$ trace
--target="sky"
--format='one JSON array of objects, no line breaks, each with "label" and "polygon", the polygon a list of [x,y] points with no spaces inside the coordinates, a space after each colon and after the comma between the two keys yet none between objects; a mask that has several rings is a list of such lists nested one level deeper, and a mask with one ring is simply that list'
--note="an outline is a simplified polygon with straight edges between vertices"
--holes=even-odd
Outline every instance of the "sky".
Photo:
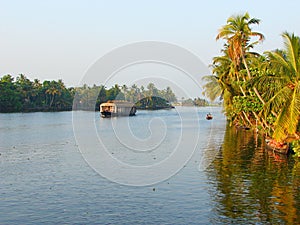
[{"label": "sky", "polygon": [[[222,41],[215,40],[219,28],[226,23],[227,18],[232,15],[247,12],[253,17],[261,19],[260,25],[252,28],[265,34],[266,40],[255,49],[259,52],[281,48],[283,44],[280,34],[285,31],[293,32],[300,36],[300,1],[295,0],[249,1],[228,0],[224,1],[211,0],[207,1],[193,0],[182,1],[172,0],[153,0],[149,1],[133,0],[120,1],[113,0],[109,1],[93,0],[53,0],[49,1],[31,0],[21,1],[13,0],[0,0],[0,76],[7,74],[15,76],[21,73],[32,79],[37,78],[41,80],[53,80],[62,79],[67,86],[77,86],[82,80],[84,76],[97,60],[114,49],[135,42],[151,40],[172,43],[190,51],[198,56],[201,61],[207,66],[211,63],[213,57],[219,55],[222,47]],[[120,80],[126,83],[126,75]]]}]

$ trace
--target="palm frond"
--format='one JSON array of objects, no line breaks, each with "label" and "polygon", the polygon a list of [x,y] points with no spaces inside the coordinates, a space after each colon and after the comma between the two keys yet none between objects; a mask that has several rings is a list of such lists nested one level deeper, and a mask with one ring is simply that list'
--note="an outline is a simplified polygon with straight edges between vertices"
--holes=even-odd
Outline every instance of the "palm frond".
[{"label": "palm frond", "polygon": [[[300,111],[300,107],[299,90],[300,86],[298,84],[298,87],[294,90],[292,94],[292,98],[288,98],[287,98],[285,103],[275,123],[276,127],[273,136],[278,140],[283,140],[287,135],[291,134],[295,134],[297,130],[297,126],[299,122]],[[290,97],[290,95],[285,96]]]},{"label": "palm frond", "polygon": [[299,37],[296,37],[293,33],[291,34],[284,32],[282,35],[285,40],[284,39],[284,44],[285,46],[287,59],[291,64],[296,72],[298,72],[299,65],[298,63],[300,46],[299,39]]}]

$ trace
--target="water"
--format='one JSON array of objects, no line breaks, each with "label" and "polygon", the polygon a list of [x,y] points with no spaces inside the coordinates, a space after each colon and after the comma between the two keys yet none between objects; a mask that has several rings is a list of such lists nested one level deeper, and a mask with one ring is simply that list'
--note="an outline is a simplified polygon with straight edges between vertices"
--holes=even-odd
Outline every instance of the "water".
[{"label": "water", "polygon": [[[292,157],[285,158],[264,150],[262,140],[248,131],[238,131],[225,127],[225,120],[219,108],[200,108],[196,110],[199,116],[200,136],[194,155],[180,171],[170,178],[159,183],[141,187],[127,186],[112,182],[99,175],[83,158],[74,137],[72,122],[72,112],[12,114],[0,114],[0,224],[152,224],[293,224],[300,223],[300,164],[293,161]],[[162,162],[170,153],[179,137],[180,125],[177,120],[178,116],[173,109],[163,111],[140,111],[137,117],[112,119],[121,126],[128,122],[137,136],[147,141],[152,129],[147,126],[152,118],[163,118],[163,123],[159,120],[150,122],[153,126],[168,125],[169,129],[162,144],[163,148],[151,151],[147,154],[138,154],[134,152],[124,152],[116,141],[105,142],[109,153],[119,160],[123,160],[127,163],[145,164],[150,165],[154,162]],[[114,133],[106,129],[112,121],[108,119],[102,119],[95,113],[95,124],[98,134],[106,139],[114,140]],[[211,110],[215,118],[211,121],[206,121],[205,116]],[[188,132],[194,132],[197,126],[188,122]],[[190,108],[177,108],[183,113],[189,113]],[[88,117],[92,112],[78,112],[83,117]]]},{"label": "water", "polygon": [[294,161],[292,156],[287,157],[270,151],[266,151],[263,142],[259,136],[255,135],[251,132],[242,130],[238,131],[233,128],[227,128],[222,146],[222,150],[211,166],[207,171],[207,178],[211,183],[213,187],[211,191],[214,197],[211,201],[219,204],[214,207],[219,222],[229,224],[227,223],[242,224],[248,223],[255,224],[300,224],[300,162]]}]

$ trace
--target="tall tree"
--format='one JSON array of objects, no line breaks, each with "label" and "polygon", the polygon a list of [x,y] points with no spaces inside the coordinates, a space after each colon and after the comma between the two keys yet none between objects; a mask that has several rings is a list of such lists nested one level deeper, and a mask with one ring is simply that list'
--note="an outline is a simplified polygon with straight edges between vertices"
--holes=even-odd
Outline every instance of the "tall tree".
[{"label": "tall tree", "polygon": [[[257,91],[256,87],[251,87],[247,86],[247,81],[251,80],[252,76],[247,61],[251,62],[251,58],[253,58],[259,54],[257,54],[249,51],[254,47],[254,45],[263,40],[264,40],[264,36],[258,32],[252,31],[251,25],[255,24],[259,24],[260,20],[255,18],[250,18],[249,13],[244,13],[246,14],[240,15],[232,16],[228,18],[226,25],[222,26],[216,38],[217,40],[221,38],[226,41],[225,48],[223,51],[227,57],[231,60],[231,64],[230,69],[228,72],[226,80],[232,80],[228,83],[237,84],[242,94],[243,98],[235,98],[243,105],[251,104],[251,102],[254,98],[251,93],[251,89],[253,89],[256,95],[260,100],[264,104],[265,103],[259,92]],[[240,117],[249,125],[253,124],[250,117],[249,119],[249,114],[254,116],[257,120],[261,120],[260,119],[255,111],[244,111],[245,107],[240,107]],[[257,40],[251,42],[256,36]],[[264,120],[261,124],[266,124]]]},{"label": "tall tree", "polygon": [[[228,55],[233,61],[237,68],[237,69],[241,69],[241,64],[243,63],[247,71],[248,78],[250,79],[251,75],[247,65],[246,58],[247,51],[249,51],[256,44],[260,41],[264,40],[264,35],[258,32],[252,31],[251,25],[255,24],[259,24],[260,20],[256,18],[251,18],[247,12],[243,15],[238,15],[229,17],[226,25],[222,26],[216,38],[217,40],[221,38],[225,39],[227,43],[228,49]],[[252,37],[256,37],[259,39],[253,42],[250,42]]]},{"label": "tall tree", "polygon": [[60,96],[62,92],[61,91],[60,85],[56,82],[55,81],[51,81],[48,86],[45,92],[46,94],[50,96],[50,100],[49,107],[51,108],[55,98],[55,96]]},{"label": "tall tree", "polygon": [[23,108],[25,109],[29,107],[32,107],[31,101],[34,94],[33,91],[33,85],[31,81],[23,74],[20,74],[16,79],[16,80],[15,84],[17,89],[20,94],[21,99]]},{"label": "tall tree", "polygon": [[286,32],[282,34],[284,41],[284,51],[268,51],[266,54],[269,60],[270,73],[266,74],[260,78],[258,84],[269,84],[267,85],[259,85],[260,88],[265,91],[264,95],[267,101],[267,102],[264,108],[265,115],[269,115],[270,111],[273,110],[279,112],[275,122],[274,136],[277,140],[281,140],[285,139],[287,135],[297,135],[296,133],[300,118],[300,38],[292,34]]},{"label": "tall tree", "polygon": [[14,83],[14,78],[10,75],[4,75],[0,80],[0,112],[15,112],[21,110],[22,104],[20,98],[20,94],[17,89]]},{"label": "tall tree", "polygon": [[[216,38],[217,40],[221,38],[225,39],[227,41],[228,55],[232,60],[236,68],[236,71],[240,71],[245,67],[247,75],[249,81],[252,77],[246,59],[247,58],[249,59],[256,54],[249,52],[252,47],[256,44],[264,40],[264,35],[258,32],[252,31],[251,25],[255,24],[259,24],[260,20],[256,18],[250,18],[250,16],[247,12],[243,15],[238,15],[229,17],[226,24],[220,29],[218,34]],[[262,103],[265,103],[260,94],[255,87],[252,88]],[[239,74],[245,82],[246,79],[243,73],[239,73]],[[257,38],[257,40],[251,42],[252,38]]]}]

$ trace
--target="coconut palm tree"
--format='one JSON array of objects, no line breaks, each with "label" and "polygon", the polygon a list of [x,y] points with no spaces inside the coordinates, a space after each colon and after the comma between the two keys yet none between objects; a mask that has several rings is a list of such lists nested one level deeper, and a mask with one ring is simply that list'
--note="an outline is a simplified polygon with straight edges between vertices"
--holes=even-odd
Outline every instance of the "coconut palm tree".
[{"label": "coconut palm tree", "polygon": [[[247,61],[246,59],[250,59],[257,54],[249,51],[256,44],[264,40],[264,35],[258,32],[252,31],[251,26],[255,24],[259,24],[260,20],[256,18],[251,18],[247,12],[243,15],[238,15],[229,17],[226,25],[222,26],[216,38],[217,40],[221,38],[225,39],[227,43],[228,55],[234,63],[236,71],[240,71],[238,73],[245,82],[247,80],[242,72],[243,66],[246,70],[248,81],[252,78]],[[253,89],[257,96],[263,104],[265,103],[263,99],[255,87]],[[254,38],[259,38],[253,42],[250,41]]]},{"label": "coconut palm tree", "polygon": [[233,74],[232,65],[230,58],[226,54],[223,56],[214,57],[213,59],[213,63],[212,68],[213,75],[205,76],[204,75],[203,80],[207,83],[203,86],[204,90],[204,95],[205,95],[212,101],[213,101],[217,98],[223,99],[224,95],[226,91],[231,95],[228,96],[232,96],[227,100],[232,100],[233,96],[237,95],[239,93],[234,89],[233,85],[235,78]]},{"label": "coconut palm tree", "polygon": [[128,88],[125,84],[121,86],[121,91],[123,92],[124,96],[124,100],[127,101],[128,101]]},{"label": "coconut palm tree", "polygon": [[54,101],[54,99],[56,95],[60,96],[61,95],[61,91],[59,87],[57,82],[53,81],[52,80],[49,84],[49,85],[46,91],[44,92],[49,95],[50,95],[50,102],[49,107],[51,108]]},{"label": "coconut palm tree", "polygon": [[[216,38],[217,40],[221,38],[225,39],[228,45],[228,52],[229,56],[234,62],[239,70],[242,62],[246,68],[249,80],[251,77],[251,75],[247,65],[246,58],[246,53],[256,44],[260,41],[264,41],[264,35],[258,32],[253,32],[250,26],[254,24],[259,24],[260,20],[256,18],[251,18],[247,12],[243,15],[238,15],[229,17],[226,25],[222,26]],[[252,37],[256,37],[259,39],[251,43],[250,43]]]},{"label": "coconut palm tree", "polygon": [[278,112],[278,117],[276,118],[273,137],[277,140],[283,140],[289,135],[296,135],[298,125],[299,127],[300,113],[300,38],[292,34],[286,32],[282,34],[284,41],[285,49],[282,51],[265,52],[269,60],[271,73],[260,78],[260,83],[268,84],[268,88],[264,95],[267,101],[267,102],[264,108],[265,115],[268,115],[271,110]]},{"label": "coconut palm tree", "polygon": [[240,117],[244,121],[245,121],[244,125],[252,123],[248,120],[248,116],[243,112],[238,112],[238,116],[234,109],[233,101],[235,96],[246,96],[246,90],[245,92],[244,82],[240,81],[238,71],[235,65],[231,59],[228,54],[228,49],[223,49],[223,56],[214,57],[213,60],[212,70],[213,74],[212,76],[206,76],[202,79],[207,83],[203,86],[204,90],[204,94],[212,101],[219,97],[224,100],[223,102],[226,114],[229,120],[232,121],[236,118]]},{"label": "coconut palm tree", "polygon": [[[264,40],[264,35],[258,32],[252,31],[251,25],[259,24],[260,20],[256,18],[250,18],[249,13],[244,13],[246,14],[240,15],[232,16],[228,18],[226,25],[222,26],[216,38],[217,40],[221,38],[226,41],[225,48],[227,54],[229,58],[232,62],[232,67],[235,78],[233,78],[235,82],[239,88],[242,94],[243,98],[239,98],[247,105],[248,97],[253,98],[252,89],[260,101],[264,104],[266,104],[258,91],[255,86],[250,86],[247,82],[252,79],[252,76],[249,67],[250,64],[259,54],[250,51],[254,46],[256,44]],[[265,120],[261,121],[256,112],[252,111],[247,113],[243,110],[239,111],[250,126],[252,123],[250,118],[254,116],[256,121],[266,125]],[[255,37],[257,40],[252,41]]]},{"label": "coconut palm tree", "polygon": [[16,85],[18,90],[21,95],[21,100],[22,98],[23,105],[30,106],[31,104],[31,98],[33,94],[32,95],[33,90],[32,83],[24,74],[20,74],[16,79]]}]

